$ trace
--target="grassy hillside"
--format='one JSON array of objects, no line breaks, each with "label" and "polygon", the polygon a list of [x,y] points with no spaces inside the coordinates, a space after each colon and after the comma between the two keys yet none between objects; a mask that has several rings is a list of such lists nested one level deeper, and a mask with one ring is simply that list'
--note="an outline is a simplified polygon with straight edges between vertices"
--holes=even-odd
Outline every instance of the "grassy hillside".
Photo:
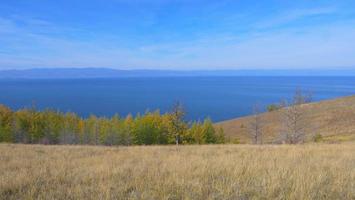
[{"label": "grassy hillside", "polygon": [[[306,134],[307,132],[307,141],[311,140],[314,135],[318,134],[322,134],[322,141],[329,142],[340,142],[344,141],[355,140],[355,96],[347,97],[324,101],[311,103],[302,105],[308,124]],[[241,143],[251,143],[250,135],[248,133],[248,126],[253,118],[249,116],[250,117],[245,117],[222,122],[218,123],[217,126],[222,126],[227,137],[238,138]],[[274,111],[261,114],[262,124],[264,136],[264,140],[267,142],[272,142],[277,138],[281,131],[282,127],[281,118],[281,111]]]},{"label": "grassy hillside", "polygon": [[319,144],[297,145],[217,145],[181,146],[177,149],[173,146],[100,147],[88,146],[52,146],[30,145],[14,145],[0,144],[0,199],[151,199],[277,199],[355,199],[355,144]]}]

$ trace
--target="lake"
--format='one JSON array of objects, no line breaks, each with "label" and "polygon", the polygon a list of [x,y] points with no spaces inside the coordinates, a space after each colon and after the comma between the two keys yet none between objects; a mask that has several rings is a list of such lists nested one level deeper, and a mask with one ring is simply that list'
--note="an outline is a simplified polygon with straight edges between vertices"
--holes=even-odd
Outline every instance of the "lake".
[{"label": "lake", "polygon": [[256,103],[265,106],[291,97],[296,89],[312,92],[314,101],[327,99],[355,94],[355,77],[168,77],[148,78],[139,78],[101,79],[74,79],[68,80],[64,79],[50,80],[0,80],[0,103],[15,109],[29,107],[33,104],[39,109],[51,108],[65,112],[70,111],[75,112],[84,117],[93,114],[100,116],[111,116],[117,113],[123,116],[130,114],[143,113],[148,110],[153,111],[158,109],[162,112],[169,110],[174,102],[179,101],[184,105],[187,112],[187,118],[195,120],[209,117],[216,122],[250,114],[252,106]]}]

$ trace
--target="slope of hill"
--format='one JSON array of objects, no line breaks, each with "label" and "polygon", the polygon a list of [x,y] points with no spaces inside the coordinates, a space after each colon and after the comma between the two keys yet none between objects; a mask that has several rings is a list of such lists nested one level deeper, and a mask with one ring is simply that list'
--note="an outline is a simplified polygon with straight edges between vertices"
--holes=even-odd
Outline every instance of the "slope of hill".
[{"label": "slope of hill", "polygon": [[[341,98],[306,104],[301,105],[307,119],[306,138],[309,142],[317,133],[321,135],[324,142],[338,142],[355,140],[355,96],[350,96]],[[224,129],[226,136],[232,139],[239,139],[241,143],[249,143],[252,141],[250,136],[248,127],[254,117],[248,116],[221,122],[216,124],[216,126],[220,126]],[[281,111],[274,111],[260,114],[262,125],[263,138],[265,142],[270,143],[276,140],[280,134],[282,129],[281,117],[282,117]]]}]

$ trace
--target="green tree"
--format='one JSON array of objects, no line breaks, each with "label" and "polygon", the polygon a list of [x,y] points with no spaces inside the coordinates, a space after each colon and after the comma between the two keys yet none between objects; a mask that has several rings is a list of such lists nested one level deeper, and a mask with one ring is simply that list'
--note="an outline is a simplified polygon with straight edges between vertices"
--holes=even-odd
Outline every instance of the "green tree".
[{"label": "green tree", "polygon": [[164,126],[162,118],[158,111],[154,113],[146,113],[146,114],[142,116],[138,116],[135,120],[135,125],[133,131],[134,139],[134,143],[137,144],[143,144],[147,145],[154,144],[166,144],[168,140],[167,135],[167,128]]},{"label": "green tree", "polygon": [[216,143],[221,144],[225,143],[226,141],[225,135],[224,133],[224,129],[222,127],[218,127],[216,132],[217,132],[216,136],[217,138]]},{"label": "green tree", "polygon": [[212,121],[209,118],[205,120],[203,124],[203,129],[204,139],[205,143],[217,143],[217,139],[215,129],[214,129]]}]

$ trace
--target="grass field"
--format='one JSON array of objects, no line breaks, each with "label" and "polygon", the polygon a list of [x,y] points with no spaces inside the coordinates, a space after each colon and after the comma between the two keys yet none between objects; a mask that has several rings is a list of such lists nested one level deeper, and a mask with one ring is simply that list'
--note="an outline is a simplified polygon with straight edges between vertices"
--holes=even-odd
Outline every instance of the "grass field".
[{"label": "grass field", "polygon": [[285,145],[275,146],[229,145],[201,146],[182,146],[178,148],[171,146],[112,147],[22,145],[0,144],[0,199],[355,199],[355,146],[353,142],[346,144],[313,144],[290,146]]}]

